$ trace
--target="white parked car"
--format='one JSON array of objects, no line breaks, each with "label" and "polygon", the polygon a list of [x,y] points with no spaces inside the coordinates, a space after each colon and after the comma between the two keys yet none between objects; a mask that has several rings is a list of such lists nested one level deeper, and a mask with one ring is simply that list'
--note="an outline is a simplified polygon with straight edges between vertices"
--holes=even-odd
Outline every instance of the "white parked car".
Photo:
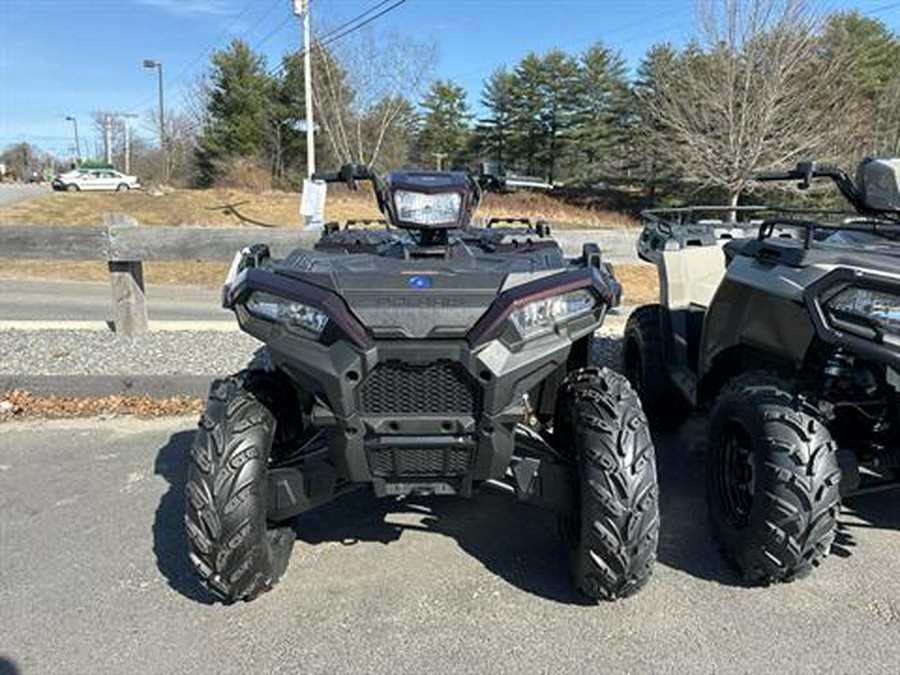
[{"label": "white parked car", "polygon": [[51,183],[54,190],[78,191],[83,190],[125,191],[140,188],[138,177],[124,174],[111,169],[77,169],[56,176]]}]

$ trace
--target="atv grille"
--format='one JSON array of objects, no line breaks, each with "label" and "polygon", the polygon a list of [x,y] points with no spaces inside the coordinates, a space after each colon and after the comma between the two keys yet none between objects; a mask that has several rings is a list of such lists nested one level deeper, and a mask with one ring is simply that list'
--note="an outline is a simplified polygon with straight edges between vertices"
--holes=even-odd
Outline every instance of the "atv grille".
[{"label": "atv grille", "polygon": [[360,388],[360,406],[362,414],[475,414],[481,409],[481,390],[460,364],[450,361],[438,361],[425,365],[413,365],[391,360],[379,364],[365,380]]},{"label": "atv grille", "polygon": [[369,451],[370,469],[373,475],[379,477],[406,477],[429,476],[451,477],[465,475],[468,471],[471,459],[471,450],[467,448],[385,448]]}]

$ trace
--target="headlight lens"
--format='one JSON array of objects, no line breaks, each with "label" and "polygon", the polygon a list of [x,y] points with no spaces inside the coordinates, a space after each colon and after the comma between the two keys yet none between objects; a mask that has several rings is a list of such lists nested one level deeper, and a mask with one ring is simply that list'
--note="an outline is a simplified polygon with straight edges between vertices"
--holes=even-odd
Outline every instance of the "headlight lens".
[{"label": "headlight lens", "polygon": [[580,289],[568,293],[532,302],[512,312],[509,317],[519,334],[525,339],[553,328],[554,325],[590,311],[595,307],[595,297],[588,289]]},{"label": "headlight lens", "polygon": [[844,318],[851,321],[855,319],[867,326],[877,327],[886,332],[900,335],[900,296],[887,292],[873,289],[850,287],[840,292],[827,302],[828,309],[833,313],[839,314],[839,318]]},{"label": "headlight lens", "polygon": [[399,220],[420,225],[433,225],[451,223],[459,220],[461,208],[461,196],[458,192],[430,194],[398,190],[394,195],[394,202]]},{"label": "headlight lens", "polygon": [[257,291],[252,293],[245,304],[248,311],[253,315],[259,318],[283,324],[289,328],[299,328],[317,337],[321,334],[328,322],[328,315],[324,312],[308,305],[271,294]]}]

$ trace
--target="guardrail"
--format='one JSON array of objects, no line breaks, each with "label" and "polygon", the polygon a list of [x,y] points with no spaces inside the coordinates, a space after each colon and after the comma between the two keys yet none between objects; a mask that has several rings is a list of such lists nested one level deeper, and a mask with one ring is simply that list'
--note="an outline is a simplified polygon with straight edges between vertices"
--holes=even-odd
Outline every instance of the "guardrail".
[{"label": "guardrail", "polygon": [[[118,335],[129,338],[145,334],[148,329],[148,318],[142,261],[230,261],[237,250],[255,243],[266,243],[275,256],[284,255],[294,248],[312,248],[320,236],[320,232],[294,229],[263,229],[240,227],[155,226],[142,227],[132,218],[118,214],[106,216],[103,226],[0,225],[0,259],[15,260],[33,259],[67,261],[105,260],[109,267],[115,330]],[[580,255],[583,243],[596,242],[607,260],[634,261],[637,229],[614,229],[586,230],[553,229],[552,235],[570,257]]]}]

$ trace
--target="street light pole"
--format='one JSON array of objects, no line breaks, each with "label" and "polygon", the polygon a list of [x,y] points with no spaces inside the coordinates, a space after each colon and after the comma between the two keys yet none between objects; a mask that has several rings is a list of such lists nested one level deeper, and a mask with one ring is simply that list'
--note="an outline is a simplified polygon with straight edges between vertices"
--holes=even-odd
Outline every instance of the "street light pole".
[{"label": "street light pole", "polygon": [[294,14],[303,18],[304,73],[304,89],[306,124],[307,170],[307,175],[310,180],[315,172],[315,154],[312,90],[311,59],[310,20],[309,4],[310,0],[293,0]]},{"label": "street light pole", "polygon": [[81,158],[80,143],[78,129],[77,119],[73,116],[66,116],[65,119],[72,122],[74,127],[74,132],[76,155],[76,162],[80,164]]},{"label": "street light pole", "polygon": [[143,67],[150,69],[157,69],[158,75],[159,120],[160,134],[160,147],[162,159],[162,181],[168,181],[168,170],[164,110],[163,64],[161,60],[143,60]]}]

